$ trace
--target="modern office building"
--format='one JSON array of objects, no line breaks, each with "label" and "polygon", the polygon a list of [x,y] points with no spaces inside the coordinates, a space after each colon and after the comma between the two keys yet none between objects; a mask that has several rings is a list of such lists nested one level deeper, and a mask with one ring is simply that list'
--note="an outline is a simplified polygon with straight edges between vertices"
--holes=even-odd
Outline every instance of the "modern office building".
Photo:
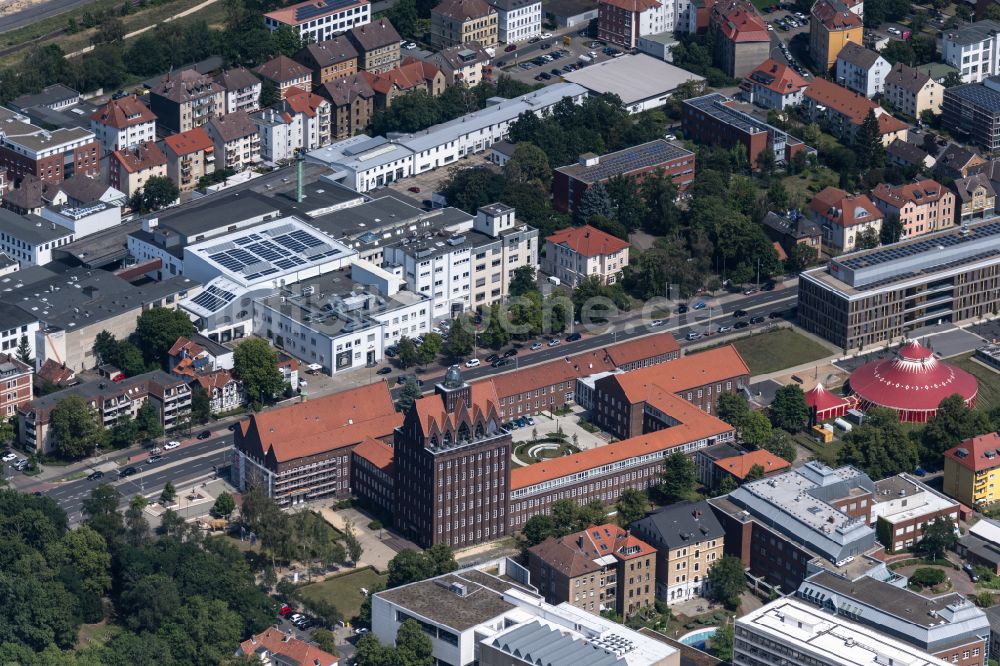
[{"label": "modern office building", "polygon": [[911,547],[919,541],[927,525],[942,517],[958,527],[960,507],[956,501],[947,497],[906,473],[875,481],[875,502],[872,507],[871,516],[879,540],[889,552],[899,552]]},{"label": "modern office building", "polygon": [[27,175],[35,176],[47,183],[57,184],[75,175],[100,177],[101,146],[93,132],[78,127],[58,128],[50,131],[31,123],[27,117],[0,107],[0,170],[5,172],[7,181],[18,180]]},{"label": "modern office building", "polygon": [[889,665],[922,666],[945,666],[950,663],[919,650],[909,644],[857,623],[842,619],[795,598],[787,597],[772,602],[737,619],[735,627],[734,654],[732,662],[735,666],[781,666],[788,663],[788,656],[793,654],[797,663],[807,663],[813,666],[866,666]]},{"label": "modern office building", "polygon": [[943,127],[961,137],[967,137],[970,142],[988,151],[994,151],[1000,148],[1000,79],[992,77],[980,83],[970,83],[944,89],[941,120]]},{"label": "modern office building", "polygon": [[685,135],[696,143],[702,144],[731,146],[737,144],[744,145],[751,168],[758,167],[758,157],[762,151],[771,150],[777,164],[788,163],[797,152],[815,152],[800,140],[779,129],[735,108],[733,100],[719,93],[711,93],[703,96],[686,100],[682,104],[682,127]]},{"label": "modern office building", "polygon": [[670,603],[676,603],[701,595],[707,591],[707,573],[713,564],[722,558],[725,532],[706,501],[694,502],[683,502],[665,507],[631,524],[630,531],[654,548],[656,553],[656,597]]},{"label": "modern office building", "polygon": [[653,547],[618,525],[606,524],[588,527],[584,530],[561,537],[551,537],[527,550],[527,558],[532,582],[549,603],[556,604],[564,603],[597,614],[610,611],[625,617],[654,604],[657,576],[657,554]]},{"label": "modern office building", "polygon": [[889,246],[842,255],[830,261],[828,265],[802,272],[799,283],[798,320],[800,326],[845,349],[884,344],[914,335],[924,326],[988,316],[1000,306],[1000,293],[992,285],[1000,260],[995,248],[1000,246],[1000,222],[986,221],[904,241]]},{"label": "modern office building", "polygon": [[364,25],[371,22],[371,5],[369,0],[309,0],[288,6],[264,14],[265,25],[272,33],[285,25],[297,30],[303,43],[319,42],[333,38],[337,34],[347,31],[356,26]]},{"label": "modern office building", "polygon": [[864,576],[854,578],[825,571],[821,571],[807,578],[797,590],[797,597],[813,604],[834,616],[841,616],[912,646],[947,662],[961,666],[982,666],[986,663],[989,622],[985,612],[957,592],[929,598],[905,587],[902,580],[886,581]]},{"label": "modern office building", "polygon": [[372,631],[382,644],[393,645],[400,626],[405,620],[416,620],[431,639],[435,663],[459,666],[522,666],[565,663],[592,666],[680,666],[680,652],[671,646],[592,613],[564,603],[554,606],[546,602],[529,582],[525,569],[508,559],[490,562],[495,574],[470,568],[377,593],[372,596]]},{"label": "modern office building", "polygon": [[404,418],[395,409],[387,384],[381,381],[343,392],[254,414],[247,420],[242,421],[235,431],[233,472],[235,485],[243,492],[250,486],[261,488],[283,508],[326,497],[346,498],[351,494],[351,461],[353,448],[372,438],[388,438]]}]

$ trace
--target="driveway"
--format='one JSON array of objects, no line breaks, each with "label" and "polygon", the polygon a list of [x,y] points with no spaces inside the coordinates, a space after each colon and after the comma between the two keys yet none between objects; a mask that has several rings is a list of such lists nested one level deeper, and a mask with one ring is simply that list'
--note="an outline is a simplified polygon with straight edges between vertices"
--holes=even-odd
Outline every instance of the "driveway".
[{"label": "driveway", "polygon": [[352,528],[363,548],[363,552],[357,567],[371,566],[380,571],[386,571],[389,561],[402,549],[408,547],[419,551],[415,545],[400,538],[390,534],[388,530],[371,531],[368,526],[372,518],[355,509],[334,510],[326,506],[318,509],[321,515],[332,525],[341,531],[345,531],[349,520],[352,524]]},{"label": "driveway", "polygon": [[576,445],[581,451],[606,445],[609,439],[601,433],[592,433],[579,426],[579,418],[586,416],[586,411],[574,404],[570,404],[574,411],[570,414],[554,417],[547,413],[534,416],[535,424],[512,430],[512,439],[515,443],[519,443],[531,440],[533,431],[537,431],[539,439],[551,432],[556,432],[560,427],[567,438],[567,443],[573,443],[574,434],[576,438]]}]

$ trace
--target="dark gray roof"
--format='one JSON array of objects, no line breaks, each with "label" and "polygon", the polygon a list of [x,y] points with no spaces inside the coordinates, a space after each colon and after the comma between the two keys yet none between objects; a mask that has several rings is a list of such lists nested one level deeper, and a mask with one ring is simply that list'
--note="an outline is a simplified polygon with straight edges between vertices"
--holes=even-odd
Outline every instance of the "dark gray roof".
[{"label": "dark gray roof", "polygon": [[366,196],[338,184],[324,181],[309,182],[303,186],[303,202],[295,202],[295,190],[273,194],[273,202],[277,205],[282,206],[283,210],[300,214],[300,215],[326,208],[341,207],[359,199],[366,200]]},{"label": "dark gray roof", "polygon": [[982,20],[959,28],[955,30],[944,33],[943,38],[961,45],[968,45],[984,41],[990,37],[993,33],[1000,32],[1000,23],[992,20]]},{"label": "dark gray roof", "polygon": [[224,142],[234,141],[258,134],[258,129],[252,118],[243,110],[221,116],[212,117],[208,123],[210,134],[218,137]]},{"label": "dark gray roof", "polygon": [[977,173],[964,178],[960,178],[953,181],[952,188],[960,202],[964,203],[971,200],[974,192],[980,186],[985,188],[987,193],[987,197],[995,197],[996,193],[988,176],[984,173]]},{"label": "dark gray roof", "polygon": [[499,10],[509,11],[526,7],[536,4],[539,4],[540,0],[489,0],[490,4]]},{"label": "dark gray roof", "polygon": [[704,456],[713,461],[720,459],[740,455],[745,452],[741,449],[729,443],[719,443],[698,450],[698,455]]},{"label": "dark gray roof", "polygon": [[841,50],[837,56],[837,60],[842,60],[865,70],[869,70],[876,62],[880,57],[879,53],[863,47],[853,42],[848,42]]},{"label": "dark gray roof", "polygon": [[173,376],[160,369],[150,372],[126,378],[118,382],[102,379],[79,384],[32,400],[30,404],[31,408],[45,411],[53,409],[60,401],[72,395],[77,395],[92,399],[104,396],[108,397],[125,393],[130,389],[137,386],[147,386],[150,382],[163,386],[174,386],[185,383],[186,379]]},{"label": "dark gray roof", "polygon": [[356,26],[347,33],[352,42],[363,51],[369,51],[400,43],[400,36],[392,24],[388,19],[384,18],[362,26]]},{"label": "dark gray roof", "polygon": [[0,268],[7,268],[11,266],[16,265],[19,263],[18,261],[9,257],[6,253],[0,252]]},{"label": "dark gray roof", "polygon": [[411,220],[415,220],[425,215],[425,211],[405,203],[391,196],[387,196],[317,217],[308,223],[336,239],[354,236],[369,231],[374,231],[382,227],[391,227],[403,224]]},{"label": "dark gray roof", "polygon": [[158,227],[170,229],[184,238],[192,239],[198,235],[225,228],[233,224],[258,216],[280,212],[280,205],[276,200],[253,191],[241,191],[234,193],[223,193],[218,196],[209,196],[178,208],[175,213],[159,214]]},{"label": "dark gray roof", "polygon": [[0,298],[0,330],[7,330],[27,325],[37,321],[37,318],[6,301],[6,294],[4,298]]},{"label": "dark gray roof", "polygon": [[331,40],[309,43],[295,55],[295,59],[302,64],[309,66],[304,57],[307,53],[319,67],[327,67],[359,57],[358,53],[353,44],[345,36],[341,35]]},{"label": "dark gray roof", "polygon": [[32,93],[21,95],[11,100],[10,105],[13,108],[19,110],[34,106],[42,106],[59,105],[80,98],[80,93],[62,84],[55,84],[47,87],[37,93]]},{"label": "dark gray roof", "polygon": [[959,545],[963,548],[967,550],[976,557],[992,565],[1000,564],[1000,545],[984,539],[974,534],[966,534],[959,538]]},{"label": "dark gray roof", "polygon": [[[465,570],[414,583],[378,593],[378,596],[428,620],[461,632],[493,619],[516,607],[504,600],[502,595],[507,589],[516,588],[535,594],[518,583],[497,577],[475,570]],[[450,588],[456,584],[465,586],[466,593],[462,596]]]},{"label": "dark gray roof", "polygon": [[691,156],[693,162],[693,153],[681,147],[662,139],[658,139],[650,142],[600,156],[598,164],[587,166],[579,163],[560,167],[555,170],[582,182],[589,183],[602,182],[615,176],[629,173],[640,169],[654,167],[685,156]]},{"label": "dark gray roof", "polygon": [[243,67],[236,67],[217,74],[215,77],[216,82],[228,91],[234,91],[260,84],[260,80],[252,73]]},{"label": "dark gray roof", "polygon": [[110,186],[95,178],[81,175],[77,175],[62,182],[59,187],[70,199],[82,204],[86,204],[98,201],[104,193],[108,190]]},{"label": "dark gray roof", "polygon": [[550,0],[543,5],[543,12],[559,18],[570,17],[590,12],[596,12],[598,9],[598,3],[594,0]]},{"label": "dark gray roof", "polygon": [[924,161],[929,155],[915,144],[900,139],[896,139],[885,149],[889,155],[897,158],[902,161],[912,165],[922,165]]},{"label": "dark gray roof", "polygon": [[945,96],[953,96],[957,98],[991,113],[995,115],[1000,113],[1000,91],[993,90],[980,83],[970,83],[945,89]]},{"label": "dark gray roof", "polygon": [[781,234],[789,236],[795,239],[810,238],[821,236],[822,232],[821,227],[802,213],[793,210],[796,218],[792,219],[785,215],[769,212],[762,221],[765,226]]},{"label": "dark gray roof", "polygon": [[90,268],[101,268],[125,258],[128,254],[127,245],[129,235],[141,230],[141,222],[134,221],[109,228],[62,246],[55,250],[60,259],[63,254],[74,257],[80,264]]},{"label": "dark gray roof", "polygon": [[688,502],[668,506],[635,522],[631,526],[632,531],[655,547],[659,548],[664,545],[671,549],[701,542],[707,540],[723,538],[725,533],[720,523],[706,501]]},{"label": "dark gray roof", "polygon": [[514,663],[519,662],[542,666],[620,666],[626,661],[608,651],[598,650],[593,646],[561,631],[554,626],[535,620],[515,627],[489,640],[489,644],[507,655]]},{"label": "dark gray roof", "polygon": [[916,95],[931,79],[930,75],[900,62],[895,64],[886,77],[885,86],[892,84]]},{"label": "dark gray roof", "polygon": [[73,233],[68,229],[35,215],[22,216],[5,209],[0,209],[0,231],[33,246],[69,236]]}]

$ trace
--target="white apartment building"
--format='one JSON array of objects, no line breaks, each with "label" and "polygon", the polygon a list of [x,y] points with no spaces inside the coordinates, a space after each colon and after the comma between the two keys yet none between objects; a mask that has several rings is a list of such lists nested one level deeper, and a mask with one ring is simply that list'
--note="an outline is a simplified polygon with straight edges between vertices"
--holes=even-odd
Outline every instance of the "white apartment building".
[{"label": "white apartment building", "polygon": [[732,662],[735,666],[785,666],[794,654],[794,662],[816,666],[944,666],[949,663],[889,636],[831,614],[795,598],[786,597],[770,603],[737,619],[735,626],[734,654]]},{"label": "white apartment building", "polygon": [[254,301],[253,331],[256,336],[269,339],[276,348],[286,351],[308,365],[319,364],[325,373],[331,374],[380,362],[383,358],[385,348],[397,342],[402,336],[413,337],[427,333],[431,327],[431,308],[429,296],[421,293],[402,289],[403,280],[365,261],[359,260],[352,264],[349,277],[338,271],[290,285]]},{"label": "white apartment building", "polygon": [[436,320],[469,310],[471,305],[471,267],[472,247],[465,233],[442,230],[435,234],[428,234],[422,238],[406,239],[384,248],[384,267],[391,272],[399,266],[410,290],[427,296],[431,303],[431,317]]},{"label": "white apartment building", "polygon": [[629,243],[588,225],[580,227],[572,227],[558,231],[545,239],[546,245],[545,261],[541,269],[546,273],[555,277],[568,286],[575,287],[589,277],[598,277],[606,284],[614,284],[629,262]]},{"label": "white apartment building", "polygon": [[371,22],[371,5],[369,0],[361,0],[354,2],[350,0],[309,0],[264,14],[265,25],[272,32],[283,26],[289,26],[298,30],[303,43],[310,42],[318,42],[330,39],[335,35]]},{"label": "white apartment building", "polygon": [[125,149],[146,142],[154,142],[156,138],[156,117],[143,102],[134,95],[117,98],[113,98],[91,115],[91,130],[100,142],[104,153]]},{"label": "white apartment building", "polygon": [[215,78],[216,82],[224,88],[225,113],[230,114],[239,111],[252,113],[260,108],[259,102],[262,89],[262,82],[253,73],[242,67],[236,67],[218,74]]},{"label": "white apartment building", "polygon": [[453,164],[462,157],[489,150],[491,146],[507,137],[510,125],[523,113],[530,112],[540,116],[566,97],[577,103],[587,96],[587,89],[577,84],[564,82],[548,86],[513,99],[498,101],[483,109],[417,133],[372,138],[367,135],[358,135],[308,153],[308,160],[327,166],[338,174],[337,181],[358,192],[365,192],[422,172]]},{"label": "white apartment building", "polygon": [[496,9],[498,16],[498,38],[501,43],[514,44],[526,41],[541,34],[542,4],[539,0],[496,0],[490,4]]},{"label": "white apartment building", "polygon": [[474,248],[471,280],[472,284],[472,307],[488,306],[506,299],[511,281],[517,268],[528,266],[538,270],[538,230],[526,224],[518,224],[514,209],[504,204],[494,203],[480,208],[473,223],[473,232],[480,237]]},{"label": "white apartment building", "polygon": [[296,151],[302,147],[304,131],[303,126],[304,116],[297,114],[289,114],[280,112],[272,107],[253,114],[251,116],[258,130],[260,138],[260,149],[261,159],[265,162],[274,164],[293,159]]},{"label": "white apartment building", "polygon": [[975,83],[1000,73],[1000,22],[989,20],[982,20],[953,30],[942,32],[942,61],[958,70],[964,83]]},{"label": "white apartment building", "polygon": [[246,112],[238,111],[224,116],[211,118],[204,127],[213,142],[216,159],[222,159],[222,167],[239,173],[252,167],[261,161],[261,147],[260,137],[256,124]]},{"label": "white apartment building", "polygon": [[52,250],[75,241],[74,231],[53,222],[34,215],[20,216],[6,209],[0,209],[0,252],[19,262],[22,267],[48,264],[53,260]]},{"label": "white apartment building", "polygon": [[852,42],[848,42],[837,56],[836,65],[836,71],[837,83],[865,97],[872,98],[876,95],[883,93],[885,80],[891,69],[891,65],[876,52],[858,45]]}]

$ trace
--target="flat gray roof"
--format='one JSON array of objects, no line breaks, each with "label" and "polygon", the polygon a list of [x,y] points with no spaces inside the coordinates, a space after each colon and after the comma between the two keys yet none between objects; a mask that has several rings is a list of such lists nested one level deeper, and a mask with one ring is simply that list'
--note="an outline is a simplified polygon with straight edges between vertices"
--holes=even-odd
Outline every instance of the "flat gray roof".
[{"label": "flat gray roof", "polygon": [[0,208],[0,231],[20,240],[32,246],[36,246],[70,236],[72,232],[68,229],[35,215],[21,216],[5,208]]},{"label": "flat gray roof", "polygon": [[[516,588],[534,595],[534,592],[511,580],[503,579],[475,570],[467,570],[413,583],[379,593],[376,595],[438,624],[463,632],[517,607],[503,599],[503,593],[510,588]],[[462,597],[450,588],[454,584],[464,585],[467,593]]]},{"label": "flat gray roof", "polygon": [[141,230],[141,222],[136,221],[115,226],[77,240],[61,247],[55,251],[60,254],[68,254],[85,266],[91,268],[99,268],[123,259],[128,255],[127,244],[128,235]]},{"label": "flat gray roof", "polygon": [[157,226],[172,230],[192,242],[195,236],[224,228],[254,217],[280,212],[281,207],[276,200],[253,191],[242,191],[233,193],[224,193],[199,199],[173,210],[169,210],[164,214],[149,216],[158,218]]},{"label": "flat gray roof", "polygon": [[389,228],[417,221],[432,214],[391,196],[386,196],[310,219],[306,223],[336,239],[353,238],[363,234],[367,231],[376,232],[380,229]]},{"label": "flat gray roof", "polygon": [[704,77],[689,72],[664,61],[645,54],[635,54],[622,56],[587,66],[564,75],[564,80],[577,84],[597,94],[611,93],[617,95],[625,105],[631,105],[654,97],[671,94],[680,84],[689,81],[705,81]]}]

